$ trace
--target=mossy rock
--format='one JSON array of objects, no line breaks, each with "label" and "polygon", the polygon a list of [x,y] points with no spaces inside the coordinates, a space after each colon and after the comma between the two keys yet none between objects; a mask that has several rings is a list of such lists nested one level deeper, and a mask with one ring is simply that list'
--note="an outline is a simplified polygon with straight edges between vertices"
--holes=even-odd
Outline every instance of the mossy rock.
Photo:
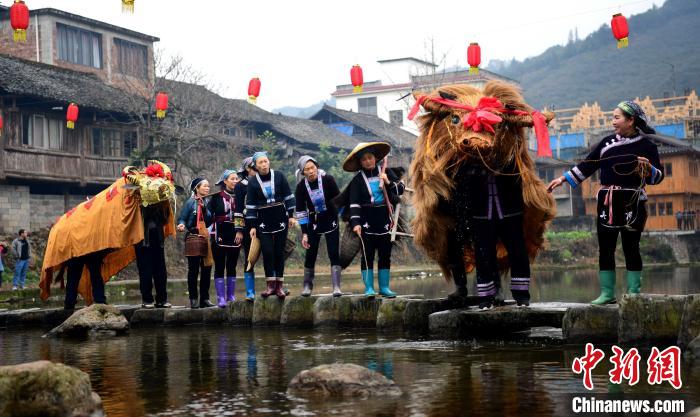
[{"label": "mossy rock", "polygon": [[280,322],[281,325],[291,327],[312,327],[314,323],[314,307],[316,300],[320,297],[311,295],[313,296],[305,297],[300,296],[296,297],[287,297],[285,300],[282,311]]},{"label": "mossy rock", "polygon": [[252,320],[252,325],[264,326],[279,325],[280,323],[284,301],[275,296],[271,296],[266,298],[256,298],[253,309]]},{"label": "mossy rock", "polygon": [[620,302],[619,343],[650,343],[667,342],[676,343],[680,332],[684,306],[687,296],[644,294],[626,294]]},{"label": "mossy rock", "polygon": [[78,369],[58,363],[53,363],[46,360],[17,365],[0,367],[0,416],[7,417],[33,416],[52,417],[61,417],[79,415],[102,415],[102,406],[99,397],[92,390],[91,383],[88,375]]},{"label": "mossy rock", "polygon": [[228,316],[228,322],[233,325],[243,325],[248,326],[252,324],[253,316],[254,303],[256,303],[261,299],[256,298],[255,302],[252,302],[240,299],[228,304],[226,309]]},{"label": "mossy rock", "polygon": [[567,343],[579,343],[593,342],[614,343],[618,341],[618,332],[619,312],[617,306],[594,306],[573,307],[568,309],[562,321],[562,329],[564,338]]},{"label": "mossy rock", "polygon": [[376,325],[379,330],[386,331],[403,331],[404,327],[404,315],[406,307],[410,300],[403,298],[396,298],[394,299],[384,300],[379,308],[376,320]]}]

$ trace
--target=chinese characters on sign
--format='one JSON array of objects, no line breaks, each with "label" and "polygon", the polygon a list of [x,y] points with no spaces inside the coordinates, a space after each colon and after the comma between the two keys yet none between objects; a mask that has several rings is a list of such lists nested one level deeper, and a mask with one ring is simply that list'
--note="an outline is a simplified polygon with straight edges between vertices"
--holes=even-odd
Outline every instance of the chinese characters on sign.
[{"label": "chinese characters on sign", "polygon": [[[667,381],[674,389],[680,389],[682,385],[680,373],[680,362],[681,352],[679,347],[672,346],[660,351],[657,347],[653,347],[647,361],[647,370],[648,376],[647,381],[649,385],[660,384]],[[610,382],[614,384],[621,384],[623,380],[627,380],[630,386],[637,384],[640,378],[639,368],[641,357],[637,349],[633,348],[626,352],[618,346],[612,346],[613,355],[609,359],[614,368],[608,372]],[[572,371],[576,374],[582,374],[584,388],[593,390],[592,371],[604,358],[605,354],[602,350],[595,348],[593,344],[587,343],[585,349],[585,355],[575,358],[572,364]]]}]

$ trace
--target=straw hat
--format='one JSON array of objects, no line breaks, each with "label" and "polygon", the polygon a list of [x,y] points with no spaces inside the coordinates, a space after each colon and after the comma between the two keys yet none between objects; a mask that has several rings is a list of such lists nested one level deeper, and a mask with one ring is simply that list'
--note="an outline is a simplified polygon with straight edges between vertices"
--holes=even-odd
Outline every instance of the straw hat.
[{"label": "straw hat", "polygon": [[357,172],[362,168],[358,157],[366,151],[371,151],[375,156],[378,161],[384,158],[391,150],[391,144],[384,142],[362,142],[355,147],[346,158],[343,164],[343,170],[350,172]]}]

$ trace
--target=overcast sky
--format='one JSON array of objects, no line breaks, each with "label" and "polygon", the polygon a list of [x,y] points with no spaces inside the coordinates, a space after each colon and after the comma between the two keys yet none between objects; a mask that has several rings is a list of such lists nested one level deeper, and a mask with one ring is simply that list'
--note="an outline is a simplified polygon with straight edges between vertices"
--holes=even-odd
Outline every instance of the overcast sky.
[{"label": "overcast sky", "polygon": [[[340,1],[300,0],[294,1],[244,0],[136,0],[134,15],[121,13],[121,0],[25,0],[30,8],[52,7],[156,36],[162,40],[155,46],[172,55],[178,54],[207,74],[223,96],[245,98],[249,79],[253,76],[261,77],[262,87],[258,104],[268,110],[284,106],[307,106],[328,98],[337,84],[349,83],[349,70],[354,63],[363,66],[365,82],[381,77],[377,60],[410,56],[424,59],[429,57],[429,43],[432,38],[435,51],[447,55],[447,66],[466,65],[465,52],[469,42],[478,41],[482,48],[482,66],[492,59],[520,59],[539,54],[552,45],[566,43],[569,31],[578,27],[579,38],[583,38],[603,24],[609,24],[612,14],[619,12],[629,16],[663,4],[664,0],[499,0],[461,1],[371,0]],[[8,6],[11,0],[2,0]]]}]

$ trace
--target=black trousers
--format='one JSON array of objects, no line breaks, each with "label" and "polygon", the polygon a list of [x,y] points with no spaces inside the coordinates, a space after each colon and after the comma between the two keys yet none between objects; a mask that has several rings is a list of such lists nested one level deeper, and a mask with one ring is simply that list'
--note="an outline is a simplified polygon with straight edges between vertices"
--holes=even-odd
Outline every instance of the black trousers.
[{"label": "black trousers", "polygon": [[261,242],[261,250],[263,257],[265,274],[267,278],[284,278],[284,262],[285,264],[284,251],[288,233],[288,229],[284,229],[286,230],[275,233],[258,233],[258,236]]},{"label": "black trousers", "polygon": [[643,266],[639,245],[641,237],[645,224],[647,218],[646,203],[641,203],[635,221],[627,228],[611,228],[603,225],[597,220],[597,232],[599,247],[599,270],[615,270],[616,265],[615,260],[615,253],[617,242],[618,234],[621,235],[622,246],[625,257],[626,269],[630,271],[641,271]]},{"label": "black trousers", "polygon": [[143,303],[149,304],[154,302],[152,291],[155,286],[155,302],[159,304],[167,303],[167,272],[165,258],[164,248],[160,246],[158,238],[151,238],[149,246],[144,246],[143,241],[135,246],[137,267],[139,274],[140,288]]},{"label": "black trousers", "polygon": [[212,254],[214,262],[214,278],[232,277],[236,277],[236,268],[241,247],[234,248],[226,247],[222,247],[212,242]]},{"label": "black trousers", "polygon": [[483,297],[494,296],[500,286],[500,277],[497,258],[497,244],[500,239],[507,251],[511,274],[511,291],[529,291],[530,273],[529,259],[526,248],[523,230],[523,215],[517,215],[500,219],[473,219],[473,229],[478,295]]},{"label": "black trousers", "polygon": [[390,269],[391,265],[391,253],[392,249],[391,236],[390,234],[377,235],[362,233],[362,239],[364,243],[364,255],[361,260],[361,269],[363,270],[372,269],[374,264],[375,249],[378,255],[377,270]]},{"label": "black trousers", "polygon": [[64,307],[67,309],[74,309],[77,300],[78,288],[84,267],[87,267],[92,287],[92,294],[94,303],[105,304],[106,300],[104,284],[101,274],[101,267],[103,256],[102,254],[90,254],[81,257],[70,259],[67,263],[67,282],[65,292]]},{"label": "black trousers", "polygon": [[[204,257],[198,256],[194,257],[187,257],[188,263],[188,273],[187,277],[189,297],[192,300],[200,299],[200,303],[209,300],[209,292],[211,276],[211,266],[204,266]],[[197,281],[198,275],[200,280],[199,291],[198,293]]]},{"label": "black trousers", "polygon": [[318,234],[312,232],[308,233],[308,242],[310,247],[306,250],[304,268],[314,269],[316,263],[321,237],[325,235],[326,244],[330,262],[332,266],[340,264],[339,255],[339,243],[340,237],[339,228],[336,228],[335,230],[324,235]]}]

